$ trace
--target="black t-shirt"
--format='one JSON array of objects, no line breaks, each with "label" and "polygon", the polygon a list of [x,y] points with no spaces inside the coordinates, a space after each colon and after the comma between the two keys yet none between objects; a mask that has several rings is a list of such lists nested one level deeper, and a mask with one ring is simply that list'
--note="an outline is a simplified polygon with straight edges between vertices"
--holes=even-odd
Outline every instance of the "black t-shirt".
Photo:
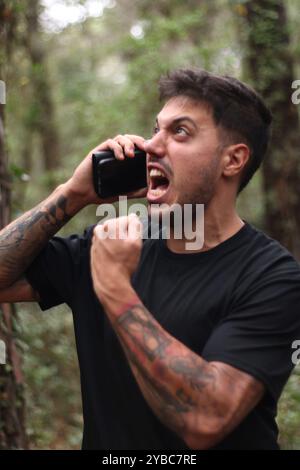
[{"label": "black t-shirt", "polygon": [[[300,269],[291,254],[278,243],[246,222],[243,227],[233,236],[209,251],[193,254],[175,254],[168,249],[165,240],[148,240],[144,242],[139,266],[133,278],[133,286],[144,304],[165,330],[207,361],[221,361],[249,374],[264,383],[266,392],[262,400],[234,431],[215,447],[219,449],[276,449],[278,431],[275,420],[277,401],[293,367],[291,358],[293,351],[291,347],[293,341],[300,338]],[[73,313],[76,341],[80,368],[84,422],[83,448],[112,450],[135,449],[187,449],[186,444],[158,420],[142,395],[117,337],[93,290],[89,262],[90,247],[93,225],[82,236],[74,235],[66,238],[58,237],[52,238],[27,271],[28,280],[41,296],[40,307],[44,310],[64,302],[68,304]]]}]

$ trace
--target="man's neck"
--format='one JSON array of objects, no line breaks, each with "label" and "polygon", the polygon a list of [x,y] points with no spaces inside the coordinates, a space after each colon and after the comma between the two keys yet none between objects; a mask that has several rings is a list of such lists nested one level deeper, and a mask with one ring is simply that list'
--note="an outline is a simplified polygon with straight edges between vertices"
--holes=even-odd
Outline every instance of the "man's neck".
[{"label": "man's neck", "polygon": [[[175,253],[187,253],[191,254],[197,252],[201,252],[210,250],[234,235],[245,225],[234,208],[234,210],[230,213],[220,215],[204,213],[204,242],[202,248],[193,250],[187,248],[187,244],[193,241],[186,238],[184,236],[180,239],[174,238],[174,234],[171,230],[171,237],[167,241],[167,246],[169,250]],[[197,229],[193,223],[193,230]]]}]

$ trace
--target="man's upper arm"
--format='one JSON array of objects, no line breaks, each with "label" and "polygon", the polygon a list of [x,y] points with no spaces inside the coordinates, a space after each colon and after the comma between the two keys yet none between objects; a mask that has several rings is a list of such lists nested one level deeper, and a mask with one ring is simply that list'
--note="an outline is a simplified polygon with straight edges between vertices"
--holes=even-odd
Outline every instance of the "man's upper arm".
[{"label": "man's upper arm", "polygon": [[9,303],[22,302],[39,301],[39,294],[29,283],[24,276],[10,286],[4,289],[0,290],[0,303]]},{"label": "man's upper arm", "polygon": [[90,241],[94,225],[87,228],[82,236],[74,234],[64,238],[56,236],[49,240],[43,249],[36,257],[31,264],[23,274],[23,276],[7,288],[0,290],[0,302],[5,302],[12,303],[16,302],[37,301],[43,310],[47,309],[65,302],[70,302],[73,294],[76,290],[75,285],[82,267],[81,261],[89,252]]},{"label": "man's upper arm", "polygon": [[222,319],[209,338],[201,354],[205,361],[223,363],[251,376],[264,385],[269,396],[275,403],[279,398],[283,388],[294,366],[291,359],[292,353],[291,347],[294,340],[300,337],[300,271],[296,263],[289,262],[259,277],[253,286],[248,287],[247,291],[241,290],[241,294],[229,313]]},{"label": "man's upper arm", "polygon": [[90,226],[85,230],[83,235],[73,234],[67,237],[56,236],[51,239],[29,267],[24,274],[27,280],[34,290],[39,293],[40,298],[39,303],[42,310],[46,310],[50,308],[66,302],[72,308],[74,297],[78,291],[77,287],[83,277],[87,275],[87,269],[89,272],[89,254],[90,244],[94,226]]}]

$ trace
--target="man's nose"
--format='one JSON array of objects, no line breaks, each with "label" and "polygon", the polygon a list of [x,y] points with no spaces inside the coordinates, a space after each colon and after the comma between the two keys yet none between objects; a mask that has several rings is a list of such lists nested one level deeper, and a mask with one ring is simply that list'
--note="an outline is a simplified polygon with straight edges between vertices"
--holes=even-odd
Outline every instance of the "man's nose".
[{"label": "man's nose", "polygon": [[165,154],[165,143],[163,138],[159,131],[158,133],[153,136],[152,137],[152,138],[146,141],[144,149],[145,149],[146,153],[159,157],[163,157]]}]

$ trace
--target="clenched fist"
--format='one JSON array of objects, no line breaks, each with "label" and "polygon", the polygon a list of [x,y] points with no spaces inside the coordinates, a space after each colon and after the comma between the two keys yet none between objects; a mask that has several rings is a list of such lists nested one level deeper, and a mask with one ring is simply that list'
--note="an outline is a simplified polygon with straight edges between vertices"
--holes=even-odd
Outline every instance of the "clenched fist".
[{"label": "clenched fist", "polygon": [[130,295],[133,291],[131,285],[131,277],[135,271],[139,262],[142,246],[142,225],[135,213],[130,215],[109,220],[95,227],[92,241],[91,254],[91,271],[94,289],[96,294],[103,306],[108,308],[112,305],[122,304],[128,300]]}]

